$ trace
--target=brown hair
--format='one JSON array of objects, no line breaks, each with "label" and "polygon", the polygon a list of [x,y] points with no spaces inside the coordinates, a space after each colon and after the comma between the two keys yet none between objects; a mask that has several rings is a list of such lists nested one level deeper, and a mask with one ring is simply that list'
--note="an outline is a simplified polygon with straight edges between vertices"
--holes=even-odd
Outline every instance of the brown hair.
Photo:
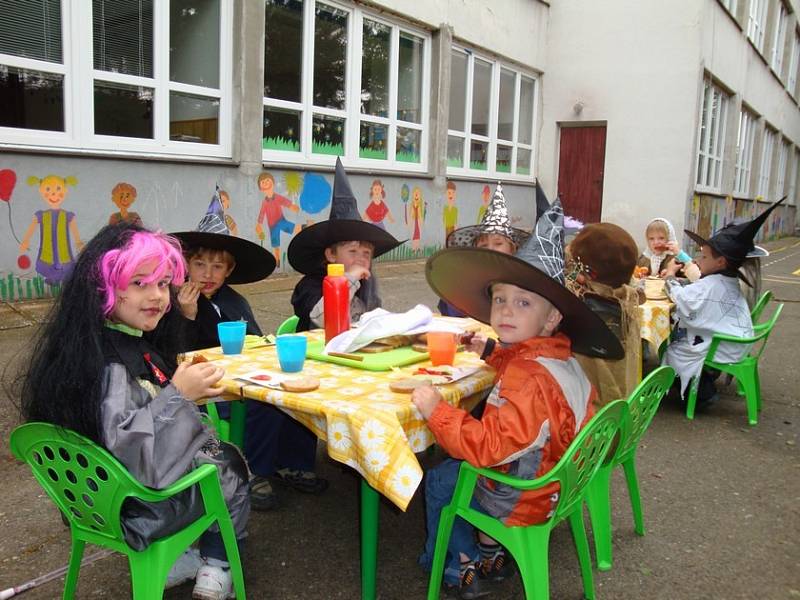
[{"label": "brown hair", "polygon": [[263,172],[258,176],[257,180],[257,184],[260,186],[261,182],[267,179],[271,180],[274,185],[275,181],[274,178],[272,174],[268,172]]},{"label": "brown hair", "polygon": [[212,260],[221,258],[229,267],[234,267],[236,262],[232,254],[224,249],[208,248],[200,246],[195,246],[187,249],[184,253],[185,259],[188,262],[195,258],[205,255]]},{"label": "brown hair", "polygon": [[137,192],[136,188],[132,185],[128,183],[124,182],[118,182],[111,191],[112,197],[115,197],[119,194],[126,192],[130,193],[134,198],[137,196]]},{"label": "brown hair", "polygon": [[456,189],[456,183],[453,181],[447,181],[446,187],[449,191],[451,189],[455,191]]}]

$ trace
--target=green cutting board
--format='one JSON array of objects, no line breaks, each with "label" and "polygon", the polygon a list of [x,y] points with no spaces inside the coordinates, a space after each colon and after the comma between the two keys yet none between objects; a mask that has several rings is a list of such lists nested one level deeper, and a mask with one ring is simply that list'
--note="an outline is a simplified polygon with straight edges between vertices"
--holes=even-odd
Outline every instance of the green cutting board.
[{"label": "green cutting board", "polygon": [[307,348],[306,357],[311,359],[338,364],[358,369],[374,371],[387,371],[395,367],[400,367],[429,359],[429,353],[414,351],[410,345],[379,353],[353,353],[363,357],[363,362],[342,357],[330,356],[324,353],[324,342],[319,341],[315,342],[309,341]]}]

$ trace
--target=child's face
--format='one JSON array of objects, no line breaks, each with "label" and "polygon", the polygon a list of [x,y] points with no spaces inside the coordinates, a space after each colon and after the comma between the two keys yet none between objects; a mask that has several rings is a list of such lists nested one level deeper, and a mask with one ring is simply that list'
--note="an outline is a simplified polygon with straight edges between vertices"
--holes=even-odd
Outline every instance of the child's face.
[{"label": "child's face", "polygon": [[708,246],[705,245],[700,248],[699,254],[695,257],[693,261],[698,267],[702,275],[707,275],[724,270],[727,265],[726,259],[721,255],[716,258],[713,257],[711,250]]},{"label": "child's face", "polygon": [[490,320],[490,324],[502,342],[510,344],[522,342],[533,337],[547,337],[551,336],[562,319],[562,315],[549,301],[537,294],[511,284],[498,283],[492,286],[492,300]]},{"label": "child's face", "polygon": [[376,184],[371,187],[371,198],[374,203],[379,204],[383,201],[383,193],[382,187]]},{"label": "child's face", "polygon": [[274,190],[274,181],[270,178],[264,178],[258,183],[260,191],[268,195],[272,195]]},{"label": "child's face", "polygon": [[507,254],[513,255],[516,250],[515,244],[506,236],[499,234],[486,234],[479,236],[474,245],[479,248],[484,248]]},{"label": "child's face", "polygon": [[646,233],[648,246],[653,253],[660,253],[667,249],[668,236],[661,228],[651,228]]},{"label": "child's face", "polygon": [[53,176],[48,176],[43,179],[39,187],[39,191],[41,196],[51,208],[56,209],[62,204],[66,195],[66,183],[61,177]]},{"label": "child's face", "polygon": [[230,254],[224,251],[219,252],[203,251],[192,257],[188,262],[188,275],[191,282],[202,284],[201,293],[207,296],[212,296],[224,283],[226,279],[230,274],[235,266],[235,262]]},{"label": "child's face", "polygon": [[344,265],[345,272],[350,271],[351,267],[358,266],[371,270],[371,262],[374,248],[371,243],[355,241],[346,241],[325,249],[325,258],[330,263],[339,263]]},{"label": "child's face", "polygon": [[448,188],[446,193],[446,197],[448,204],[452,206],[454,202],[456,197],[456,193],[455,189],[451,188]]},{"label": "child's face", "polygon": [[112,201],[119,209],[128,209],[132,205],[136,198],[136,193],[130,189],[123,188],[112,194]]},{"label": "child's face", "polygon": [[155,261],[148,261],[137,268],[126,289],[115,291],[116,300],[114,308],[110,316],[112,321],[124,324],[143,331],[152,331],[157,325],[169,306],[170,298],[170,283],[172,279],[172,272],[165,272],[160,279],[146,282],[152,275],[157,265]]}]

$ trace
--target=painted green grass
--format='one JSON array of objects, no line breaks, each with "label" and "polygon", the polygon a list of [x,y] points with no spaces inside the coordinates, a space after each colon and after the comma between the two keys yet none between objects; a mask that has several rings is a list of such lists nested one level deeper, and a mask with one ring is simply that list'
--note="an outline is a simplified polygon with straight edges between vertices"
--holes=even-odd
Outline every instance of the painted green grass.
[{"label": "painted green grass", "polygon": [[262,148],[265,149],[298,152],[300,151],[300,146],[298,142],[293,140],[287,139],[280,137],[276,138],[268,137],[262,139]]},{"label": "painted green grass", "polygon": [[5,302],[11,302],[44,298],[57,296],[60,290],[60,285],[54,285],[46,284],[43,277],[37,275],[31,279],[27,279],[23,280],[9,272],[6,277],[0,280],[0,299]]},{"label": "painted green grass", "polygon": [[386,149],[381,150],[369,148],[363,148],[359,147],[359,157],[361,158],[381,160],[387,160],[387,153]]},{"label": "painted green grass", "polygon": [[511,167],[510,163],[497,163],[496,166],[496,171],[499,172],[506,173],[510,173],[511,171]]},{"label": "painted green grass", "polygon": [[448,157],[447,161],[447,165],[448,167],[459,168],[463,168],[463,159],[459,158],[456,158]]},{"label": "painted green grass", "polygon": [[407,242],[376,259],[377,262],[392,262],[419,259],[429,257],[442,248],[441,245],[422,246],[416,251],[412,250],[409,242]]},{"label": "painted green grass", "polygon": [[343,144],[329,144],[331,143],[312,141],[312,153],[317,154],[340,156],[344,156],[344,151]]},{"label": "painted green grass", "polygon": [[419,154],[415,153],[403,152],[397,152],[396,156],[396,160],[400,162],[416,163],[420,163],[420,158]]},{"label": "painted green grass", "polygon": [[483,171],[487,170],[487,165],[485,162],[479,161],[470,161],[469,166],[470,169],[475,170],[483,170]]},{"label": "painted green grass", "polygon": [[518,166],[517,169],[517,174],[522,175],[530,175],[530,168],[528,167],[524,167]]}]

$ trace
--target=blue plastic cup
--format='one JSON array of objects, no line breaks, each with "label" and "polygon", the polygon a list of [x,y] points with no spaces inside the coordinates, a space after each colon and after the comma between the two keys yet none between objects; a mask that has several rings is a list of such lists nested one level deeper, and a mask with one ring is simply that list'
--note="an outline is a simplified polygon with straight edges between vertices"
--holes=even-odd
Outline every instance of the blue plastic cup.
[{"label": "blue plastic cup", "polygon": [[244,321],[234,321],[232,322],[220,322],[217,327],[219,340],[222,348],[223,354],[228,355],[241,354],[244,345],[247,323]]},{"label": "blue plastic cup", "polygon": [[306,354],[307,346],[307,338],[303,335],[287,334],[277,336],[276,343],[278,358],[281,370],[284,372],[298,372],[302,370]]}]

